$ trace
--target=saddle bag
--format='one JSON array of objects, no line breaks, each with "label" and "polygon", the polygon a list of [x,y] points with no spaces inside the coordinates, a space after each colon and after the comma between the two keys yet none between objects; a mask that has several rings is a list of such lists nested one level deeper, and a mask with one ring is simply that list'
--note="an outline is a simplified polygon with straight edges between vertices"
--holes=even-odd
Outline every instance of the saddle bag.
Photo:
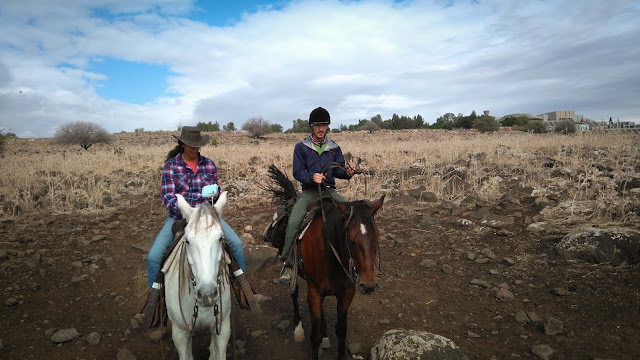
[{"label": "saddle bag", "polygon": [[270,243],[275,248],[280,249],[284,246],[285,234],[290,212],[293,205],[289,202],[282,206],[277,209],[273,216],[272,222],[270,224],[265,230],[263,234],[263,241]]}]

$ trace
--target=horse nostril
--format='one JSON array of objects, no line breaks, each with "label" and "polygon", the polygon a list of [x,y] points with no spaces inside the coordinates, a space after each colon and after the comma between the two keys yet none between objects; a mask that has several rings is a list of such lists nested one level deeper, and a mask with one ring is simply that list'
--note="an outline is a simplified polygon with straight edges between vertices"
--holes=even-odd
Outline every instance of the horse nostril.
[{"label": "horse nostril", "polygon": [[367,295],[371,294],[376,290],[377,286],[377,284],[375,284],[372,286],[368,286],[365,284],[359,284],[359,289],[361,293]]}]

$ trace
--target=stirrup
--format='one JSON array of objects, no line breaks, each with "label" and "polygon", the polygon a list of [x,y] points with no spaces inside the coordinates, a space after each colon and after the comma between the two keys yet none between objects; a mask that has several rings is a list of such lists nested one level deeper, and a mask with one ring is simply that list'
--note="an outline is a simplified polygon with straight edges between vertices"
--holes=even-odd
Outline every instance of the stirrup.
[{"label": "stirrup", "polygon": [[286,265],[285,265],[281,271],[279,281],[283,284],[289,284],[291,280],[292,276],[293,270],[292,268]]}]

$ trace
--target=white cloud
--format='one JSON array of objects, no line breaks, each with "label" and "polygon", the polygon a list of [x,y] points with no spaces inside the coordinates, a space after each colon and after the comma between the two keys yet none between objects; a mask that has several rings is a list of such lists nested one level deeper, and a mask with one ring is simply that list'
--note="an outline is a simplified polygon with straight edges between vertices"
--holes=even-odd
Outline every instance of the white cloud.
[{"label": "white cloud", "polygon": [[[512,1],[454,2],[449,8],[444,1],[293,1],[277,11],[267,7],[243,15],[239,21],[222,26],[212,26],[190,20],[186,13],[195,10],[191,1],[157,1],[101,0],[49,1],[24,0],[0,2],[0,127],[22,136],[51,136],[60,123],[81,120],[97,121],[111,131],[174,129],[179,125],[201,121],[235,122],[237,128],[252,115],[289,127],[296,118],[306,118],[310,110],[320,105],[330,110],[333,122],[348,124],[379,114],[385,119],[394,114],[413,116],[420,113],[430,123],[445,112],[464,113],[489,109],[494,116],[518,112],[540,113],[568,108],[593,119],[613,118],[640,121],[640,69],[637,65],[640,5],[631,1]],[[93,61],[109,58],[166,65],[171,70],[166,93],[176,94],[176,98],[160,98],[140,106],[101,98],[93,87],[106,77],[87,67]],[[110,10],[110,17],[92,17],[94,7]]]}]

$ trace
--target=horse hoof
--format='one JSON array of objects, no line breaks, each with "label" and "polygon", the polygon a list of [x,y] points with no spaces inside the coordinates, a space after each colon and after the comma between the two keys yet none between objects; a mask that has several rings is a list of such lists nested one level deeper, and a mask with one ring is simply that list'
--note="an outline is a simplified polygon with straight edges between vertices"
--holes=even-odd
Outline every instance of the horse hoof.
[{"label": "horse hoof", "polygon": [[324,337],[326,338],[323,338],[321,343],[320,346],[321,349],[329,349],[331,347],[330,342],[328,337]]},{"label": "horse hoof", "polygon": [[302,328],[302,322],[299,322],[294,331],[294,341],[300,343],[298,342],[303,342],[305,338],[303,326]]}]

